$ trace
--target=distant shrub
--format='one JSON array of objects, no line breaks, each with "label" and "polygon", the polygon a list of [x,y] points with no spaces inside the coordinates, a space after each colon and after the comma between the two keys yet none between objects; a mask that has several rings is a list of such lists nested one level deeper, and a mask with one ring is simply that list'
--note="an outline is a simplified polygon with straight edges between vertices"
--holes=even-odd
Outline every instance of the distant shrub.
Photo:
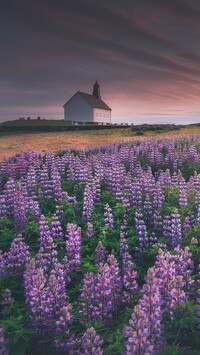
[{"label": "distant shrub", "polygon": [[157,133],[161,133],[167,131],[179,130],[182,126],[181,125],[169,124],[156,124],[152,125],[145,124],[141,125],[137,125],[132,127],[132,131],[136,132],[140,132],[143,131],[143,132],[152,131]]},{"label": "distant shrub", "polygon": [[145,135],[145,132],[141,130],[140,131],[136,131],[135,134],[136,136],[140,136]]}]

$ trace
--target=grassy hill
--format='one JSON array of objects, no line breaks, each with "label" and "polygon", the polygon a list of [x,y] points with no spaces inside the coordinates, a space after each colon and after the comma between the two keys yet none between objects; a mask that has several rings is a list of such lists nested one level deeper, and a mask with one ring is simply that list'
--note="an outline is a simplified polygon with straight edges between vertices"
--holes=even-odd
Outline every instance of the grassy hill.
[{"label": "grassy hill", "polygon": [[38,131],[44,132],[53,131],[66,131],[93,130],[94,128],[99,130],[106,129],[106,128],[110,129],[114,127],[118,128],[122,127],[130,127],[125,124],[106,124],[106,125],[90,122],[84,124],[81,122],[75,125],[71,122],[73,121],[57,120],[35,119],[17,119],[19,120],[8,121],[0,124],[0,132],[7,132]]},{"label": "grassy hill", "polygon": [[55,120],[37,119],[28,119],[30,120],[24,119],[26,120],[20,119],[22,120],[18,119],[17,120],[7,121],[0,124],[0,127],[31,127],[38,126],[36,127],[52,126],[50,127],[59,126],[67,126],[72,124],[72,122],[71,121],[59,120]]}]

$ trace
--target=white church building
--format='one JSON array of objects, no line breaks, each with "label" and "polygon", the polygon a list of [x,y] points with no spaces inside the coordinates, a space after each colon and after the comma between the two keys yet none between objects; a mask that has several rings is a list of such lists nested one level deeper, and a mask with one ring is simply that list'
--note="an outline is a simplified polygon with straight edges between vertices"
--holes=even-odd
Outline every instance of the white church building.
[{"label": "white church building", "polygon": [[64,119],[68,121],[90,123],[90,122],[97,123],[111,123],[111,108],[101,99],[100,92],[100,84],[96,81],[93,87],[93,95],[78,91],[64,104]]}]

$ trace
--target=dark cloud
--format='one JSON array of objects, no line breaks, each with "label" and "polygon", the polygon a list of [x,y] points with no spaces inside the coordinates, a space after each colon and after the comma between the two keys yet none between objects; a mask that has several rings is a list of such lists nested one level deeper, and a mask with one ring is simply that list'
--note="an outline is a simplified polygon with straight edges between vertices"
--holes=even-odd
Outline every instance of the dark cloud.
[{"label": "dark cloud", "polygon": [[188,21],[195,21],[199,22],[200,18],[200,5],[198,0],[186,0],[188,1],[180,0],[151,0],[150,2],[147,0],[142,0],[143,3],[148,7],[153,7],[162,14],[160,15],[166,14],[166,13],[172,17],[181,18]]},{"label": "dark cloud", "polygon": [[[117,119],[124,114],[125,121],[137,116],[155,114],[155,118],[162,112],[162,116],[176,117],[178,109],[189,113],[195,106],[196,113],[200,111],[198,100],[200,93],[200,49],[198,45],[200,32],[200,5],[198,0],[123,0],[103,0],[99,2],[92,0],[28,0],[2,0],[0,7],[0,37],[1,45],[0,68],[0,120],[16,118],[22,112],[28,115],[33,112],[43,112],[58,117],[62,116],[62,105],[75,91],[80,90],[89,92],[94,81],[97,77],[102,85],[102,96],[113,107],[113,117]],[[168,114],[169,104],[173,109],[173,114]]]}]

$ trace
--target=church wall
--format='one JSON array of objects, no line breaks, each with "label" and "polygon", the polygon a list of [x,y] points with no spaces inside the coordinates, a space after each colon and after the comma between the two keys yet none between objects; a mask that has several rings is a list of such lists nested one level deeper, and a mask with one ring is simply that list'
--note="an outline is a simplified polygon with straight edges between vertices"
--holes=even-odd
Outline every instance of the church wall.
[{"label": "church wall", "polygon": [[64,119],[67,120],[81,122],[93,122],[93,109],[89,103],[87,103],[87,101],[80,96],[82,95],[77,94],[65,105],[64,110]]},{"label": "church wall", "polygon": [[93,110],[93,122],[112,123],[111,122],[111,111],[109,110],[102,109],[96,108],[94,109]]}]

